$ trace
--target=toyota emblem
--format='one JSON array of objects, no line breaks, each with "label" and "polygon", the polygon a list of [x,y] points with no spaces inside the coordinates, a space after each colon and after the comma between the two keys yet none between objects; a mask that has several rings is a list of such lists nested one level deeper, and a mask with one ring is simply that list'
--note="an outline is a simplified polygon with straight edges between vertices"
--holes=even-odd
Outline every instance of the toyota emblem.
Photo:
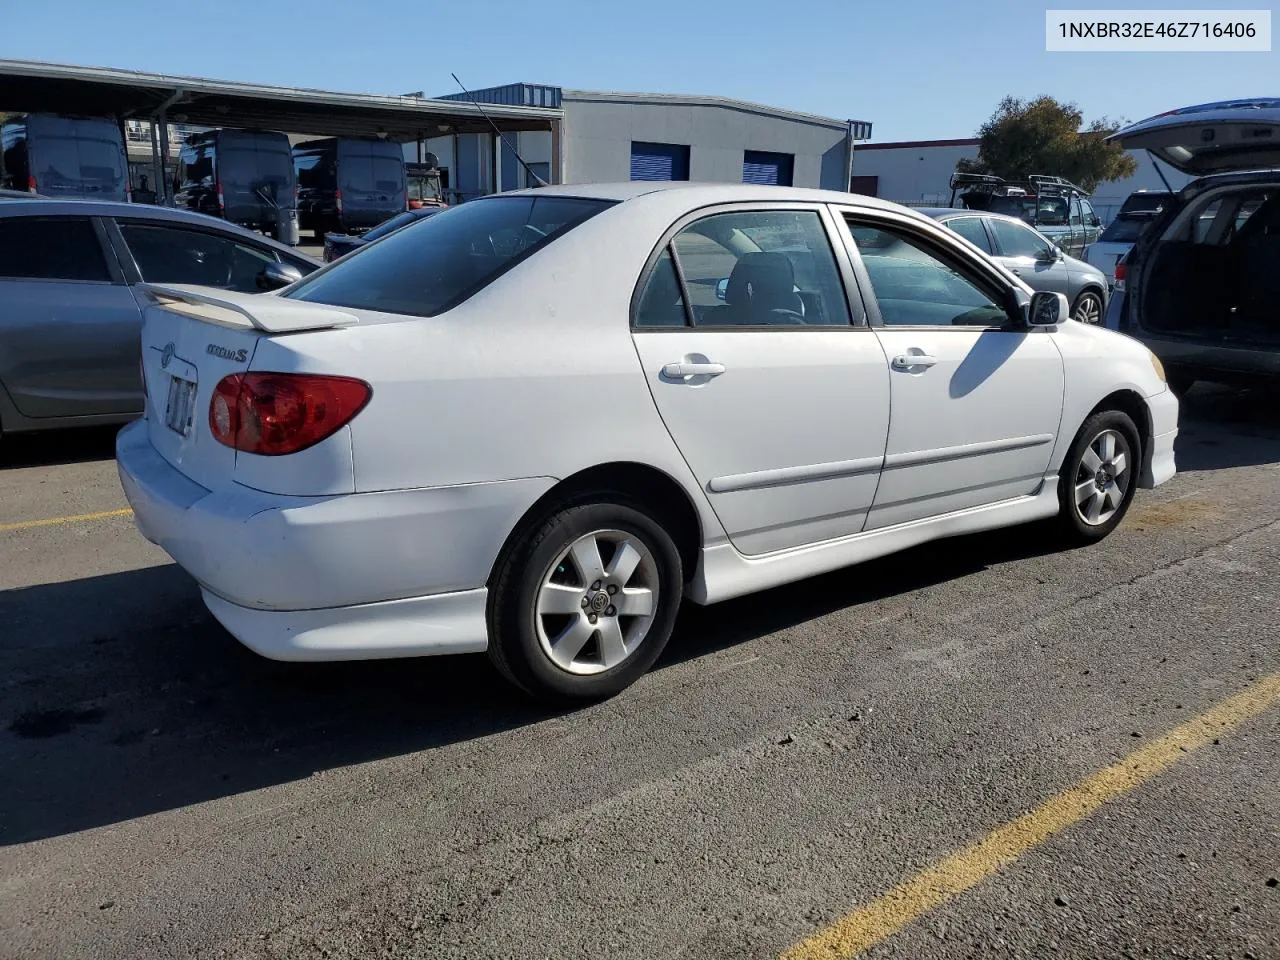
[{"label": "toyota emblem", "polygon": [[167,368],[175,355],[176,349],[174,342],[171,341],[165,345],[162,352],[161,363],[162,368]]}]

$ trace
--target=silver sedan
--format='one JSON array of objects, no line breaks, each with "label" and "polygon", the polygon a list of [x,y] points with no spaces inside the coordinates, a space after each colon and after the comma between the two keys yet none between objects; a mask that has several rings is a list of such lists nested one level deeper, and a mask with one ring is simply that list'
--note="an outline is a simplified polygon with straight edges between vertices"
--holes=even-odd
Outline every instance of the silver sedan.
[{"label": "silver sedan", "polygon": [[918,211],[932,217],[979,248],[1016,275],[1034,290],[1064,294],[1071,305],[1071,317],[1081,323],[1098,324],[1105,314],[1109,287],[1104,273],[1090,264],[1067,255],[1046,237],[1015,217],[953,208],[927,208]]}]

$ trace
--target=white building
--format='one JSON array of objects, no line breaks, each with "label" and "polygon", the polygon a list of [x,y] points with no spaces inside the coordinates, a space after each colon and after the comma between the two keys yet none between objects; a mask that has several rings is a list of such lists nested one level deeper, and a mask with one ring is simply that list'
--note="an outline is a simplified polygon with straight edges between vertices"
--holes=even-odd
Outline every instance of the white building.
[{"label": "white building", "polygon": [[[979,139],[890,142],[858,145],[854,153],[851,188],[857,192],[913,206],[947,206],[950,201],[949,179],[959,160],[977,158]],[[1166,188],[1146,151],[1129,151],[1138,163],[1138,172],[1125,180],[1101,184],[1093,195],[1092,204],[1100,217],[1107,222],[1129,194],[1139,189],[1160,190]],[[1188,182],[1188,177],[1162,165],[1160,169],[1176,191]]]}]

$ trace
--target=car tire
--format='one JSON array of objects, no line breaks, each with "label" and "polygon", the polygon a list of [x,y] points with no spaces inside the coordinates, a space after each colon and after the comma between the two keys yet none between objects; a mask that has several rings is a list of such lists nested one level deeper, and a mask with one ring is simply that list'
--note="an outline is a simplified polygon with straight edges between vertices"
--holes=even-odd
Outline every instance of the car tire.
[{"label": "car tire", "polygon": [[1080,429],[1067,454],[1059,473],[1059,499],[1058,530],[1068,544],[1085,545],[1102,540],[1118,526],[1129,509],[1137,488],[1142,466],[1142,452],[1140,435],[1132,419],[1124,411],[1104,410],[1089,417]]},{"label": "car tire", "polygon": [[[657,659],[671,635],[683,592],[683,571],[679,549],[660,521],[642,505],[621,494],[598,492],[560,506],[517,539],[500,563],[490,591],[489,628],[489,657],[499,672],[535,699],[562,705],[598,701],[614,696],[643,676]],[[626,595],[626,605],[615,598]]]},{"label": "car tire", "polygon": [[1071,309],[1071,318],[1079,322],[1095,326],[1101,324],[1103,317],[1103,308],[1101,296],[1094,290],[1085,290],[1078,295]]}]

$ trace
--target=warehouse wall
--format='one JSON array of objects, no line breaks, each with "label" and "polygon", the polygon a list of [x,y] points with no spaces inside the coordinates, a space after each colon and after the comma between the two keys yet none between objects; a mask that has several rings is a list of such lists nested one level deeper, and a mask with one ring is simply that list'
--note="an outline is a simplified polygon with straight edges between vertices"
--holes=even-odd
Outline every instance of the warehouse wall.
[{"label": "warehouse wall", "polygon": [[[901,144],[863,145],[854,150],[853,175],[857,185],[859,177],[877,176],[875,195],[895,202],[919,205],[946,205],[950,198],[948,181],[960,158],[977,158],[978,148],[975,141],[941,141]],[[1125,180],[1101,184],[1093,196],[1093,206],[1104,221],[1109,220],[1119,206],[1130,193],[1140,189],[1163,190],[1164,185],[1150,158],[1144,151],[1128,151],[1138,163],[1138,172]],[[1175,191],[1185,185],[1189,178],[1162,165],[1162,169]]]},{"label": "warehouse wall", "polygon": [[629,180],[632,141],[690,146],[690,181],[742,182],[744,149],[790,154],[794,156],[793,185],[846,190],[845,127],[794,119],[730,106],[648,101],[640,97],[628,101],[617,94],[601,100],[579,92],[564,91],[562,102],[566,117],[564,137],[565,183],[617,182]]}]

